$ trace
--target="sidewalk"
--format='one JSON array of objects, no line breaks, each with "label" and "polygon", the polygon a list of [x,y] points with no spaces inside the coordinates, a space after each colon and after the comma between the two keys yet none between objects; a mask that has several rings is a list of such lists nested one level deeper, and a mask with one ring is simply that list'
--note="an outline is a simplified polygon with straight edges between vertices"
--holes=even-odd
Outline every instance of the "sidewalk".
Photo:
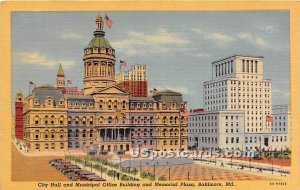
[{"label": "sidewalk", "polygon": [[[202,161],[198,160],[194,160],[194,163],[197,164],[211,167],[224,169],[229,170],[236,171],[249,174],[260,176],[265,176],[269,177],[272,176],[275,178],[281,177],[285,177],[289,175],[290,174],[283,174],[276,171],[275,172],[274,170],[272,175],[272,171],[268,171],[264,170],[260,171],[259,169],[254,168],[244,167],[242,170],[240,166],[232,166],[228,164],[231,164],[231,159],[225,158],[218,158],[216,159],[217,163],[215,165],[215,160],[214,158],[210,159],[208,158],[204,158],[207,160],[214,161],[212,162]],[[270,164],[255,163],[251,162],[252,163],[246,161],[236,160],[233,159],[232,162],[234,164],[242,164],[254,166],[259,167],[265,167],[271,169],[272,167]],[[273,170],[274,169],[282,169],[289,170],[289,168],[287,167],[283,167],[273,166]],[[224,166],[220,166],[222,162]]]}]

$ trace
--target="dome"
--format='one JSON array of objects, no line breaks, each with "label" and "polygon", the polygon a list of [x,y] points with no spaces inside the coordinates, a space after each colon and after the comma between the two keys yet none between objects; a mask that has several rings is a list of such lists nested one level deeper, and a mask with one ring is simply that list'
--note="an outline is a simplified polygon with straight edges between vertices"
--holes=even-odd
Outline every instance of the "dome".
[{"label": "dome", "polygon": [[103,36],[99,36],[95,35],[95,36],[90,42],[88,45],[88,48],[99,47],[112,48],[110,44]]}]

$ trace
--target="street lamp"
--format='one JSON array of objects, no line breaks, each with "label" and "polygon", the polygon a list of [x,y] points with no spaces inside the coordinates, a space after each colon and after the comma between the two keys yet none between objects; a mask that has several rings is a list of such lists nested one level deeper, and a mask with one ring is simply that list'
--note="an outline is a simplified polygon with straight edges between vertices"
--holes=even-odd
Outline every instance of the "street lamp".
[{"label": "street lamp", "polygon": [[170,167],[169,162],[167,162],[168,166],[168,170],[169,178],[168,178],[170,182]]},{"label": "street lamp", "polygon": [[188,182],[189,180],[189,172],[188,170],[187,177]]}]

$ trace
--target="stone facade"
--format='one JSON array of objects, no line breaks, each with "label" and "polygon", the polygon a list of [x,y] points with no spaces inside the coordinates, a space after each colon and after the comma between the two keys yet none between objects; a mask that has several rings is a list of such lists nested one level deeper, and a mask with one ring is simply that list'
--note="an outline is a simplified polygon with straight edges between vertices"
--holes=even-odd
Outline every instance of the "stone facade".
[{"label": "stone facade", "polygon": [[166,90],[152,96],[146,97],[132,97],[130,93],[124,89],[117,86],[115,78],[115,51],[104,37],[102,16],[97,16],[96,21],[96,30],[94,33],[94,37],[84,50],[84,56],[83,60],[84,64],[84,95],[65,93],[65,79],[61,65],[58,72],[56,87],[49,85],[34,88],[31,94],[24,99],[23,115],[25,122],[25,141],[29,151],[64,151],[75,149],[86,151],[93,150],[106,150],[112,152],[116,152],[122,150],[127,151],[133,148],[142,148],[160,150],[187,150],[187,118],[182,116],[181,111],[187,109],[187,103],[182,100],[182,94],[168,90]]}]

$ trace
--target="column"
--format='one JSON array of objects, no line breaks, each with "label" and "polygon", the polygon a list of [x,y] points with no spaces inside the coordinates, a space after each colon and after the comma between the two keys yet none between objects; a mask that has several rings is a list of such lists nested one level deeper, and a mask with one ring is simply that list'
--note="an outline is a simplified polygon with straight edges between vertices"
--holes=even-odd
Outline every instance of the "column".
[{"label": "column", "polygon": [[[127,138],[126,135],[126,129],[123,129],[123,133],[124,131],[123,135],[124,133],[123,138],[124,141],[126,137]],[[127,139],[126,139],[126,140],[127,140]]]},{"label": "column", "polygon": [[117,129],[117,139],[120,140],[120,129]]}]

